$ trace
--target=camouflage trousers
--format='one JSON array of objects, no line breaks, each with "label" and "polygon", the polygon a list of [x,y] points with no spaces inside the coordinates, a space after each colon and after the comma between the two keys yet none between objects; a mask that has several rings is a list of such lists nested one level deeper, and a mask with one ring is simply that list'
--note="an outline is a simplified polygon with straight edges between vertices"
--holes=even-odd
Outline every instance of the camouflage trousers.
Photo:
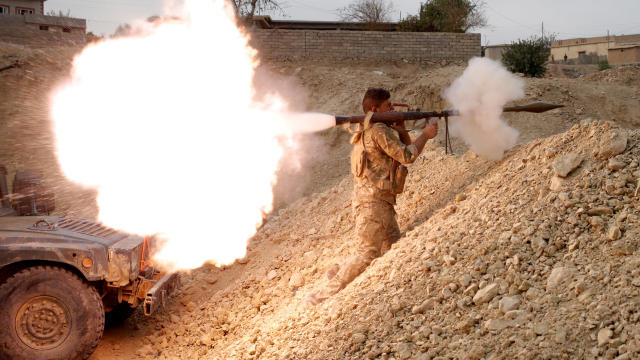
[{"label": "camouflage trousers", "polygon": [[369,264],[376,258],[385,253],[390,247],[394,243],[400,239],[401,235],[395,216],[395,211],[392,205],[385,201],[359,203],[355,208],[356,224],[356,232],[360,242],[355,256],[349,259],[342,265],[337,273],[323,289],[310,295],[308,299],[311,303],[318,303],[337,293],[364,271]]}]

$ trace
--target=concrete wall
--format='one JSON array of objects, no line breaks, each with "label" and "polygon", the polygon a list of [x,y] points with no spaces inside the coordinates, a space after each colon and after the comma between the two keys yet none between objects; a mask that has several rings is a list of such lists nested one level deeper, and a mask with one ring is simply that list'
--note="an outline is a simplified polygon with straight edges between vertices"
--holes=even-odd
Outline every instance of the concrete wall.
[{"label": "concrete wall", "polygon": [[496,61],[501,62],[502,60],[502,54],[506,51],[507,47],[506,45],[498,45],[494,46],[489,46],[485,48],[485,57],[489,58]]},{"label": "concrete wall", "polygon": [[635,34],[633,35],[627,35],[615,36],[615,44],[616,48],[618,46],[630,44],[640,44],[640,34]]},{"label": "concrete wall", "polygon": [[65,18],[39,15],[26,15],[22,16],[0,16],[0,40],[12,43],[30,45],[38,45],[81,44],[86,43],[86,20],[82,19]]},{"label": "concrete wall", "polygon": [[251,44],[260,51],[260,56],[268,59],[289,58],[322,59],[390,60],[467,60],[472,57],[481,55],[481,34],[387,32],[355,31],[278,30],[253,29]]},{"label": "concrete wall", "polygon": [[609,49],[609,64],[621,64],[640,63],[640,45],[637,46],[622,48]]},{"label": "concrete wall", "polygon": [[4,6],[8,6],[9,8],[10,15],[16,15],[16,8],[20,7],[21,8],[28,8],[34,10],[34,15],[43,15],[44,8],[42,0],[0,0],[0,5]]}]

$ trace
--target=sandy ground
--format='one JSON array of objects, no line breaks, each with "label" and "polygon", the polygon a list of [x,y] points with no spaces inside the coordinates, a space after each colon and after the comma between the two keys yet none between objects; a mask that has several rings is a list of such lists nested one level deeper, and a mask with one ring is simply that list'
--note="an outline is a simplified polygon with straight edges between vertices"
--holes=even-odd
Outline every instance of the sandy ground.
[{"label": "sandy ground", "polygon": [[[637,358],[640,353],[638,251],[640,216],[637,189],[639,177],[640,67],[630,66],[598,72],[592,68],[552,66],[547,78],[526,80],[526,97],[522,103],[538,100],[565,104],[564,108],[540,115],[508,114],[504,118],[521,132],[520,144],[496,163],[472,155],[459,140],[454,139],[455,155],[444,155],[440,135],[411,167],[407,187],[397,206],[399,223],[406,236],[341,293],[314,309],[304,305],[304,296],[326,281],[325,270],[352,254],[357,242],[353,234],[348,133],[342,129],[331,129],[308,138],[302,150],[306,154],[301,172],[284,165],[275,190],[276,210],[248,245],[247,259],[224,268],[204,266],[182,276],[183,285],[166,310],[146,319],[139,311],[118,328],[108,329],[92,360],[143,358],[178,359],[386,359]],[[68,71],[74,48],[36,49],[4,45],[0,47],[0,65],[19,57],[23,66],[0,73],[0,141],[0,161],[10,168],[39,167],[55,186],[59,210],[93,218],[97,214],[93,193],[66,182],[57,167],[48,119],[48,94]],[[361,93],[374,85],[391,89],[395,100],[423,109],[447,108],[439,95],[464,69],[464,64],[422,66],[410,64],[336,64],[290,62],[267,65],[272,71],[294,79],[307,90],[307,110],[338,114],[360,113]],[[578,154],[582,161],[566,178],[559,178],[554,164],[570,154]]]}]

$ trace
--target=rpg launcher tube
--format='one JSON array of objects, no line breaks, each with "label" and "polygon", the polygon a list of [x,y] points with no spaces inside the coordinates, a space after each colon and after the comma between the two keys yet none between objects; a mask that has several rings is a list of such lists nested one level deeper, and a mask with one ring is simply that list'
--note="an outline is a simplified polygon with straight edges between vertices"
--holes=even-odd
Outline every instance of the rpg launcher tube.
[{"label": "rpg launcher tube", "polygon": [[[459,116],[460,115],[458,110],[442,110],[444,111],[410,112],[394,112],[374,113],[370,121],[373,122],[383,122],[389,124],[402,121],[413,120]],[[530,103],[530,104],[506,107],[503,108],[503,112],[525,112],[540,113],[559,108],[564,106],[564,105],[539,102]],[[366,115],[358,115],[356,116],[335,116],[336,125],[340,125],[350,123],[363,123]]]},{"label": "rpg launcher tube", "polygon": [[[458,115],[457,110],[445,110],[441,112],[436,111],[420,112],[392,112],[374,113],[370,121],[374,123],[376,122],[393,123],[402,121],[435,118],[454,116]],[[336,125],[340,125],[348,123],[363,123],[366,115],[359,115],[357,116],[335,116],[336,121]]]}]

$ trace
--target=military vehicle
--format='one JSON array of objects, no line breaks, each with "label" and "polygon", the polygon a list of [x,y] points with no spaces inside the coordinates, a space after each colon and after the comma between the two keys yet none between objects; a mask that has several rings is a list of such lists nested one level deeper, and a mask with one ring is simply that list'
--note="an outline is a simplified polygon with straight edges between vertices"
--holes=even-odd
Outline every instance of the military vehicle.
[{"label": "military vehicle", "polygon": [[6,167],[0,167],[0,359],[87,359],[96,348],[103,334],[105,319],[122,317],[142,303],[145,316],[164,306],[167,297],[177,286],[178,278],[176,273],[163,274],[150,264],[150,242],[148,238],[121,232],[92,220],[50,215],[55,206],[54,196],[36,171],[19,171],[15,174],[12,193],[8,192]]}]

